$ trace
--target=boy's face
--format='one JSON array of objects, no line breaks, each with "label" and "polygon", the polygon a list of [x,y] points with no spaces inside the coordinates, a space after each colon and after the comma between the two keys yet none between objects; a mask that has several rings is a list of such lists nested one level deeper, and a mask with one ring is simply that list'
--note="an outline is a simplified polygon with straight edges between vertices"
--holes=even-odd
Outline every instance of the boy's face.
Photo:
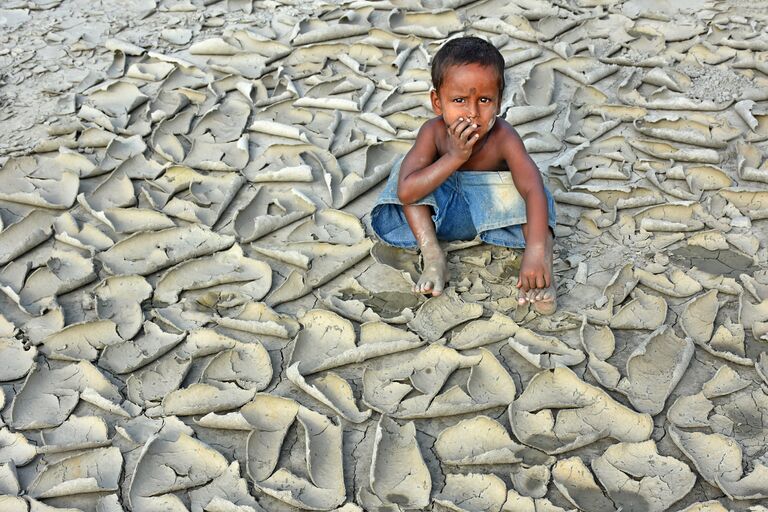
[{"label": "boy's face", "polygon": [[438,91],[431,90],[431,101],[435,113],[442,116],[445,124],[450,127],[459,117],[468,120],[478,127],[474,132],[483,137],[491,130],[500,111],[500,92],[499,87],[500,79],[497,72],[491,67],[472,63],[460,65],[449,66],[445,71],[442,83]]}]

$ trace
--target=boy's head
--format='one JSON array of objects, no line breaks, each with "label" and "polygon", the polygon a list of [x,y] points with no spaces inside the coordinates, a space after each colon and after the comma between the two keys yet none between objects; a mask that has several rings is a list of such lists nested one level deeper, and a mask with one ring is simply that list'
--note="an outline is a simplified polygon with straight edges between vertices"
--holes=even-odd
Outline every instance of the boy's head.
[{"label": "boy's head", "polygon": [[448,67],[470,64],[475,64],[494,69],[498,77],[499,95],[501,97],[505,85],[504,74],[505,65],[503,57],[494,45],[480,38],[471,36],[457,38],[450,40],[441,47],[433,58],[431,69],[433,88],[438,92],[442,84]]}]

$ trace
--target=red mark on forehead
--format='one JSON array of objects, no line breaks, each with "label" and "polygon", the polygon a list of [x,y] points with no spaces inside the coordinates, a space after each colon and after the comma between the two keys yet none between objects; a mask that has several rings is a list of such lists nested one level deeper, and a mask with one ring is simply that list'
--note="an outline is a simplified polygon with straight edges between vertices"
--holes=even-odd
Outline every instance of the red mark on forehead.
[{"label": "red mark on forehead", "polygon": [[476,94],[476,88],[472,87],[474,88],[470,88],[470,93],[472,94]]}]

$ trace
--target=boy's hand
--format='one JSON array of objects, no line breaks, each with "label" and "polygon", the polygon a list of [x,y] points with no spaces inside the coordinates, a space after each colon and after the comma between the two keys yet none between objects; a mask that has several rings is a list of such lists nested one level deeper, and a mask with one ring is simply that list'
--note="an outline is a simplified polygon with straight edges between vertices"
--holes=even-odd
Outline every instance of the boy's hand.
[{"label": "boy's hand", "polygon": [[533,246],[527,246],[523,254],[517,286],[524,294],[533,289],[540,289],[549,288],[551,284],[551,270],[547,261],[546,252],[546,248],[543,244],[541,247]]},{"label": "boy's hand", "polygon": [[449,145],[447,153],[464,161],[468,160],[472,153],[474,145],[479,139],[479,135],[476,131],[478,126],[467,119],[461,117],[454,121],[448,128],[449,140]]}]

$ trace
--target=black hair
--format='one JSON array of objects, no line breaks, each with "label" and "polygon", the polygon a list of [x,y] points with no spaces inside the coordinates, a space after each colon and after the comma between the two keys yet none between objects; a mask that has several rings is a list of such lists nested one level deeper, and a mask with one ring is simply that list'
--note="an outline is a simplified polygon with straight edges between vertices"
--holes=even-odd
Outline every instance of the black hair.
[{"label": "black hair", "polygon": [[504,58],[496,47],[486,40],[472,36],[450,39],[439,49],[432,60],[431,75],[434,89],[438,91],[442,84],[446,69],[452,65],[477,64],[495,69],[499,78],[499,93],[502,94],[505,86],[504,72],[505,68]]}]

